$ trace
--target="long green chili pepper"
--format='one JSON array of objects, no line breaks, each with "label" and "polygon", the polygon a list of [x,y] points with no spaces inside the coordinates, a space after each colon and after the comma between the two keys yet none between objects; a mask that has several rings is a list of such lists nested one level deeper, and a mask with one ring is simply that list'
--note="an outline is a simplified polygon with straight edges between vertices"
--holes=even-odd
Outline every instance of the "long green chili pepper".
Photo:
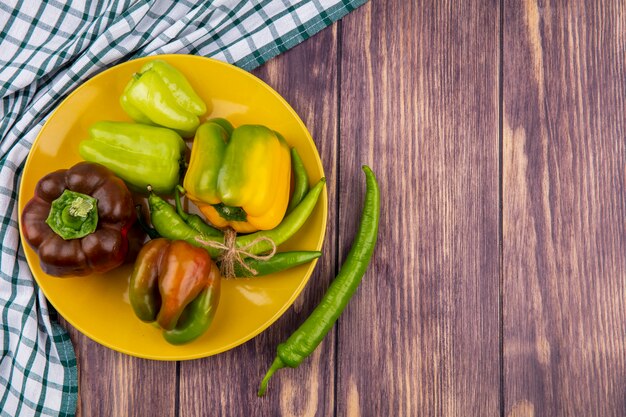
[{"label": "long green chili pepper", "polygon": [[289,213],[297,206],[307,193],[309,189],[309,181],[307,173],[302,160],[295,147],[291,149],[291,159],[294,178],[294,187],[291,199],[287,208],[286,213]]},{"label": "long green chili pepper", "polygon": [[[208,244],[199,242],[198,238],[205,242],[225,243],[223,237],[206,236],[196,231],[179,216],[174,207],[167,202],[151,192],[148,199],[151,213],[152,222],[156,230],[162,237],[174,240],[183,240],[195,246],[202,247],[208,251],[212,258],[217,258],[221,253],[220,249],[213,247]],[[241,235],[236,238],[236,244],[239,248],[247,246],[261,237],[267,237],[277,246],[283,243],[296,233],[304,224],[314,209],[326,182],[325,178],[321,178],[300,203],[290,214],[286,216],[278,226],[270,230],[265,230],[245,235]],[[246,248],[246,252],[257,255],[268,252],[272,249],[272,244],[266,240],[262,240],[251,247]]]},{"label": "long green chili pepper", "polygon": [[317,251],[290,251],[277,253],[273,257],[268,260],[256,260],[252,258],[244,259],[247,266],[258,272],[254,275],[237,262],[234,263],[235,275],[242,278],[249,277],[257,277],[267,275],[285,270],[311,261],[321,256],[321,252]]},{"label": "long green chili pepper", "polygon": [[173,206],[154,193],[149,187],[149,191],[148,202],[150,210],[151,221],[158,234],[165,238],[173,240],[183,240],[197,247],[202,247],[195,237],[202,236],[200,233],[184,222],[184,221],[178,214]]},{"label": "long green chili pepper", "polygon": [[366,177],[366,190],[364,207],[358,232],[350,250],[338,274],[331,284],[321,301],[304,323],[292,334],[286,342],[278,345],[276,358],[260,384],[258,395],[263,396],[266,391],[268,382],[275,371],[288,366],[294,368],[313,352],[333,326],[357,288],[370,262],[377,239],[380,210],[380,193],[374,173],[368,166],[362,166]]},{"label": "long green chili pepper", "polygon": [[176,210],[179,216],[190,226],[195,230],[199,232],[205,236],[217,236],[215,237],[223,236],[223,232],[213,227],[208,224],[198,215],[191,213],[185,212],[182,206],[180,197],[181,193],[184,193],[184,188],[179,185],[175,188],[175,202]]}]

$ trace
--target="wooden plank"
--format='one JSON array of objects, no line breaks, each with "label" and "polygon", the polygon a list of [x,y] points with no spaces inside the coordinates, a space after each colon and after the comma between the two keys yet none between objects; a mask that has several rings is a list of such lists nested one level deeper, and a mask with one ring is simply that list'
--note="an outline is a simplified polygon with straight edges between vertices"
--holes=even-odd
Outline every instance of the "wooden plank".
[{"label": "wooden plank", "polygon": [[75,349],[78,367],[79,393],[77,412],[77,417],[117,416],[140,417],[146,415],[146,405],[149,404],[151,410],[159,410],[158,415],[165,417],[175,417],[176,392],[176,363],[152,361],[133,357],[111,350],[89,339],[62,319],[61,324],[68,330]]},{"label": "wooden plank", "polygon": [[[329,416],[333,414],[334,400],[334,335],[330,334],[311,358],[295,370],[282,370],[273,377],[266,397],[259,399],[256,394],[261,379],[275,356],[277,345],[285,340],[309,314],[320,299],[335,271],[335,237],[334,222],[329,220],[322,256],[307,286],[295,303],[278,321],[260,335],[239,347],[216,356],[180,364],[180,415],[233,416]],[[316,142],[326,174],[329,203],[328,219],[336,218],[335,202],[337,107],[337,30],[335,24],[294,48],[272,60],[254,72],[275,89],[289,102],[305,123]]]},{"label": "wooden plank", "polygon": [[505,414],[511,416],[626,416],[626,232],[623,225],[626,214],[625,188],[626,138],[626,39],[624,2],[551,2],[519,1],[506,2],[504,13],[503,226],[503,262],[504,372]]},{"label": "wooden plank", "polygon": [[500,413],[499,330],[499,148],[498,144],[499,2],[417,1],[372,1],[345,18],[342,26],[340,104],[339,260],[344,258],[356,230],[364,188],[361,164],[371,164],[379,179],[383,197],[378,247],[368,273],[338,324],[338,416],[494,416]]}]

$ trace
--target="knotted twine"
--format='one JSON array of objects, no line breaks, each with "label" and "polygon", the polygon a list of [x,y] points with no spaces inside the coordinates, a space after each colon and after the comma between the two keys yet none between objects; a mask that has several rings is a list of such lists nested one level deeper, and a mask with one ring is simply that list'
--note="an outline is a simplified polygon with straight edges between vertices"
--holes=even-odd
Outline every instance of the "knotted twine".
[{"label": "knotted twine", "polygon": [[[224,232],[224,243],[196,238],[198,242],[208,246],[223,251],[217,259],[222,276],[226,278],[236,278],[235,267],[236,263],[249,272],[253,276],[257,275],[258,271],[251,267],[245,262],[245,258],[249,258],[261,261],[267,261],[273,257],[276,253],[277,249],[276,245],[272,239],[265,236],[260,236],[245,246],[237,247],[236,241],[237,232],[231,228],[227,228]],[[269,253],[263,255],[259,255],[249,252],[252,247],[264,241],[269,242],[271,249]]]}]

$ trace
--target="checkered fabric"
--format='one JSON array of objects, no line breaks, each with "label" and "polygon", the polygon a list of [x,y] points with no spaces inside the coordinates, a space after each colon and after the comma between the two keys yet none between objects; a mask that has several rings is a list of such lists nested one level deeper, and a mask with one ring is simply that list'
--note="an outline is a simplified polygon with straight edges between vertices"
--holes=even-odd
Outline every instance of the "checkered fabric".
[{"label": "checkered fabric", "polygon": [[75,415],[78,388],[76,359],[71,342],[66,332],[57,324],[54,311],[34,282],[20,244],[18,229],[17,192],[26,157],[36,136],[53,109],[76,87],[99,72],[118,63],[146,55],[177,53],[209,56],[232,63],[249,70],[301,42],[362,4],[366,0],[283,0],[261,1],[216,0],[212,1],[108,0],[93,1],[89,0],[1,0],[0,5],[0,206],[0,349],[0,416]]}]

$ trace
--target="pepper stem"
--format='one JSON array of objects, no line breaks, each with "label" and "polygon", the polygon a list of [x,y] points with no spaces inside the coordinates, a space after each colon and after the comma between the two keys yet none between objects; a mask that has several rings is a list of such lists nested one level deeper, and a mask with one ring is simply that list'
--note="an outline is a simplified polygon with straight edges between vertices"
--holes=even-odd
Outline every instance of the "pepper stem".
[{"label": "pepper stem", "polygon": [[182,186],[178,185],[177,185],[175,189],[175,203],[177,212],[180,217],[185,221],[187,221],[189,216],[184,210],[182,207],[181,199],[181,195],[185,195],[185,190]]},{"label": "pepper stem", "polygon": [[243,222],[247,221],[247,214],[242,207],[238,207],[228,206],[223,203],[215,204],[212,205],[219,215],[224,219],[228,221],[239,221]]},{"label": "pepper stem", "polygon": [[79,196],[74,200],[72,201],[69,207],[69,215],[76,217],[86,218],[89,213],[94,207],[93,200],[89,200]]},{"label": "pepper stem", "polygon": [[278,370],[287,367],[280,358],[281,357],[276,357],[274,361],[261,382],[258,393],[258,398],[264,396],[266,391],[269,380],[274,373]]},{"label": "pepper stem", "polygon": [[57,235],[66,240],[81,238],[95,231],[97,227],[98,221],[97,199],[91,196],[65,189],[61,195],[51,203],[46,223]]}]

